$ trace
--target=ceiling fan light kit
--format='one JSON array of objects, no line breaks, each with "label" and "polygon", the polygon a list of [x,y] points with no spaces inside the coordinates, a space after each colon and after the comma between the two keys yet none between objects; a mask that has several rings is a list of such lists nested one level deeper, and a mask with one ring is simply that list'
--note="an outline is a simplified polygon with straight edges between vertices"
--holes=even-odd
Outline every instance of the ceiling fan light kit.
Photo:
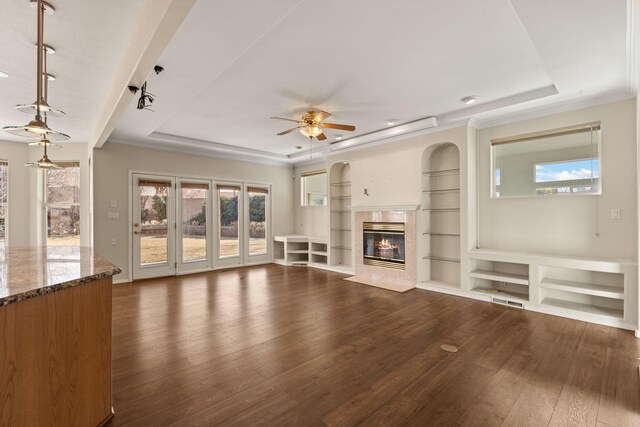
[{"label": "ceiling fan light kit", "polygon": [[46,54],[56,52],[52,47],[44,43],[44,14],[52,15],[56,9],[49,3],[42,0],[30,0],[31,6],[37,9],[37,65],[36,82],[37,94],[36,101],[31,104],[24,104],[16,106],[18,110],[27,113],[35,113],[35,117],[25,126],[6,126],[2,128],[7,132],[17,136],[37,139],[37,142],[29,144],[42,146],[44,150],[43,158],[34,163],[27,163],[26,166],[48,169],[61,168],[48,158],[47,148],[54,145],[50,141],[64,141],[70,139],[68,135],[51,129],[47,123],[47,116],[54,116],[63,117],[65,113],[51,107],[48,103],[48,81],[56,78],[46,72]]},{"label": "ceiling fan light kit", "polygon": [[348,131],[354,131],[356,126],[350,125],[324,123],[323,120],[331,116],[331,114],[327,112],[310,110],[303,114],[300,120],[291,119],[279,117],[271,117],[271,119],[283,120],[293,122],[298,124],[298,126],[276,134],[279,136],[285,135],[297,130],[304,136],[310,139],[310,143],[313,138],[315,138],[320,141],[326,140],[327,138],[324,132],[325,129],[336,129]]}]

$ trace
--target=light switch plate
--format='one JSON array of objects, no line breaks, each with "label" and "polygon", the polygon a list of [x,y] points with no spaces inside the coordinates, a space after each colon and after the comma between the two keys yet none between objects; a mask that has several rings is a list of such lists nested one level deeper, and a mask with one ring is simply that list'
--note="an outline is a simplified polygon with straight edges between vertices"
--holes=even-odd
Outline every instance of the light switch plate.
[{"label": "light switch plate", "polygon": [[615,209],[611,209],[611,219],[617,220],[621,219],[621,210],[617,208],[613,208]]},{"label": "light switch plate", "polygon": [[110,203],[110,207],[112,208],[116,208],[118,205],[117,200],[111,200]]}]

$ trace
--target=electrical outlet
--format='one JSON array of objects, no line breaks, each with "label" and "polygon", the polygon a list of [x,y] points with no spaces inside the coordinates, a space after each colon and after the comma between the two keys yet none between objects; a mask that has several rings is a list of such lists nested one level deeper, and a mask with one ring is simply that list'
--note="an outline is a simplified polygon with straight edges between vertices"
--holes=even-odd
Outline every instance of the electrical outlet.
[{"label": "electrical outlet", "polygon": [[615,209],[611,209],[611,216],[610,214],[611,219],[617,220],[621,219],[621,210],[617,208],[613,208]]},{"label": "electrical outlet", "polygon": [[117,239],[115,238],[111,238],[111,244],[112,246],[116,246],[117,244]]},{"label": "electrical outlet", "polygon": [[110,207],[113,208],[117,208],[118,205],[117,200],[111,200],[110,203]]},{"label": "electrical outlet", "polygon": [[107,219],[110,220],[119,220],[119,212],[107,212]]}]

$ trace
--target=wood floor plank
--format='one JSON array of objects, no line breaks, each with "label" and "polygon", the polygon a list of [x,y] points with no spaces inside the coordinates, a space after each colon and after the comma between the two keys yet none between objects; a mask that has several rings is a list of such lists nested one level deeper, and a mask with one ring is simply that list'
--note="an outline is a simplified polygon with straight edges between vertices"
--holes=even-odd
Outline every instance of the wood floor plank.
[{"label": "wood floor plank", "polygon": [[600,401],[597,420],[612,426],[640,426],[640,377],[638,367],[640,363],[637,357],[621,351],[609,348],[606,355],[604,379],[600,396]]},{"label": "wood floor plank", "polygon": [[548,425],[553,413],[558,398],[558,394],[529,384],[527,384],[509,413],[502,425],[511,427],[515,426],[522,427],[528,426],[535,427]]},{"label": "wood floor plank", "polygon": [[[401,294],[342,280],[345,275],[321,270],[265,265],[116,285],[113,290],[113,387],[115,416],[107,426],[260,425],[286,426],[365,425],[544,425],[639,425],[637,403],[637,364],[639,341],[627,332],[551,316],[417,289]],[[458,353],[446,353],[439,348],[444,343],[458,346]]]}]

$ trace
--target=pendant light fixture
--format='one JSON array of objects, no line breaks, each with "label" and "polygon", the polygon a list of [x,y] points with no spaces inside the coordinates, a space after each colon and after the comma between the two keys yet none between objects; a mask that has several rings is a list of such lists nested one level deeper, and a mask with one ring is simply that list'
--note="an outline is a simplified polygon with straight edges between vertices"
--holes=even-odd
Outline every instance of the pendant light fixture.
[{"label": "pendant light fixture", "polygon": [[46,73],[43,69],[45,60],[44,29],[44,16],[45,12],[52,14],[54,10],[52,6],[42,0],[37,0],[37,74],[37,95],[35,104],[22,105],[17,107],[20,111],[31,112],[35,111],[35,117],[27,125],[21,126],[7,126],[3,128],[7,132],[17,136],[37,139],[41,141],[45,144],[45,150],[44,157],[36,163],[40,167],[50,167],[46,165],[53,164],[48,158],[46,151],[47,146],[45,141],[64,141],[69,139],[70,137],[64,133],[58,132],[48,127],[46,120],[48,114],[55,115],[63,115],[65,114],[50,107],[47,102],[43,90],[43,86],[45,86],[48,79]]}]

